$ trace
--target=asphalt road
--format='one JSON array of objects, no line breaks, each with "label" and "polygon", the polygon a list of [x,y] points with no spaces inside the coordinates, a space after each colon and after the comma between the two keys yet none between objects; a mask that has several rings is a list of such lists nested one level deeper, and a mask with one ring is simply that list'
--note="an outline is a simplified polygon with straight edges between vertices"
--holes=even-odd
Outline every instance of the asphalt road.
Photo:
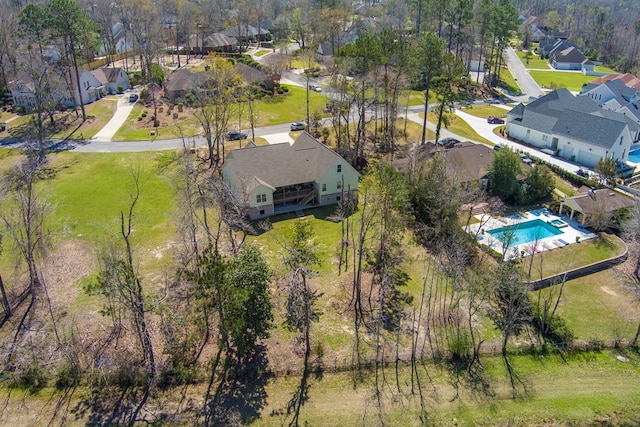
[{"label": "asphalt road", "polygon": [[510,97],[519,102],[527,102],[531,96],[532,97],[536,98],[545,94],[543,92],[535,81],[531,76],[521,61],[512,47],[508,47],[505,51],[504,55],[507,65],[520,87],[523,95],[515,97],[514,96]]},{"label": "asphalt road", "polygon": [[[200,135],[183,139],[163,139],[140,141],[103,141],[99,140],[81,141],[52,141],[53,149],[61,151],[66,150],[80,152],[138,152],[142,151],[176,149],[182,147],[193,147],[206,145],[206,139]],[[485,119],[470,115],[460,110],[456,110],[456,114],[468,123],[481,136],[495,144],[499,143],[510,147],[519,152],[527,152],[531,155],[557,165],[570,172],[574,172],[578,169],[578,165],[548,155],[520,144],[507,140],[492,132],[496,125],[488,124]],[[508,48],[505,55],[509,68],[517,79],[523,92],[522,97],[515,97],[514,100],[528,100],[530,96],[536,97],[544,94],[528,73],[512,48]],[[290,129],[290,123],[286,123],[277,125],[255,128],[252,135],[251,129],[244,129],[250,138],[259,137],[267,139],[271,142],[287,142],[285,141],[273,141],[273,135],[287,135]],[[423,105],[410,106],[406,112],[406,119],[422,124],[422,120],[418,114],[423,112]],[[285,76],[294,83],[306,86],[307,78],[290,72]],[[0,139],[0,147],[18,148],[22,145],[20,140]],[[461,140],[468,139],[442,128],[440,138],[451,137]],[[427,123],[428,128],[435,130],[435,124]],[[316,79],[309,82],[321,83]],[[325,95],[329,95],[329,91],[325,91]],[[399,115],[405,115],[404,111]]]}]

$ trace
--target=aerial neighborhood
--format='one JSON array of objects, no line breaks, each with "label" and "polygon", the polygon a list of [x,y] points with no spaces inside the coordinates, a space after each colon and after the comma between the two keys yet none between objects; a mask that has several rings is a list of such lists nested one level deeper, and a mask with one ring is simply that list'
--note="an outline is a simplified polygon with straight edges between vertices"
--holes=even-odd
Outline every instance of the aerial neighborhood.
[{"label": "aerial neighborhood", "polygon": [[301,425],[441,426],[640,425],[640,3],[621,0],[559,1],[492,0],[333,2],[274,0],[155,1],[59,0],[24,2],[0,0],[0,373],[0,426],[89,425],[264,426]]}]

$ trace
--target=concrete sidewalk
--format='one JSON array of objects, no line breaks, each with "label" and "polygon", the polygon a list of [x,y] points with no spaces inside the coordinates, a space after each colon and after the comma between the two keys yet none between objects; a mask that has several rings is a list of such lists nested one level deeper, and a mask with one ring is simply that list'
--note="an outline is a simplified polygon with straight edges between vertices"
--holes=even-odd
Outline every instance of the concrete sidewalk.
[{"label": "concrete sidewalk", "polygon": [[95,135],[91,140],[94,141],[100,141],[104,142],[111,141],[116,132],[123,126],[129,116],[135,105],[135,103],[129,102],[129,97],[133,92],[127,92],[118,98],[115,112],[110,121],[99,131]]}]

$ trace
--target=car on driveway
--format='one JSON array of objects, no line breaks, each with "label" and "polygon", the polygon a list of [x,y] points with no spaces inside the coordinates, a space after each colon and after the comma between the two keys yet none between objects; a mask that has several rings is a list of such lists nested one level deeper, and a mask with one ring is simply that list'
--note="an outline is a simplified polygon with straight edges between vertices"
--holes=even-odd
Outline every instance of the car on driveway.
[{"label": "car on driveway", "polygon": [[503,124],[505,123],[503,119],[493,116],[489,117],[488,116],[487,122],[490,124]]},{"label": "car on driveway", "polygon": [[526,154],[522,154],[521,157],[522,162],[529,165],[533,163],[532,159],[530,159]]},{"label": "car on driveway", "polygon": [[138,100],[138,95],[134,93],[135,94],[130,94],[129,98],[129,102],[134,103]]},{"label": "car on driveway", "polygon": [[229,131],[226,135],[226,139],[229,140],[238,140],[245,139],[247,138],[247,134],[243,132],[235,131]]},{"label": "car on driveway", "polygon": [[309,87],[312,90],[316,92],[322,92],[322,89],[319,85],[315,84],[310,84]]},{"label": "car on driveway", "polygon": [[501,150],[499,149],[505,148],[505,145],[500,143],[498,143],[494,145],[493,149],[496,151]]},{"label": "car on driveway", "polygon": [[4,132],[5,131],[7,126],[5,122],[1,122],[3,123],[0,123],[0,132]]},{"label": "car on driveway", "polygon": [[292,123],[290,127],[291,131],[297,131],[304,130],[306,129],[306,125],[304,122],[298,121],[300,122],[296,122]]}]

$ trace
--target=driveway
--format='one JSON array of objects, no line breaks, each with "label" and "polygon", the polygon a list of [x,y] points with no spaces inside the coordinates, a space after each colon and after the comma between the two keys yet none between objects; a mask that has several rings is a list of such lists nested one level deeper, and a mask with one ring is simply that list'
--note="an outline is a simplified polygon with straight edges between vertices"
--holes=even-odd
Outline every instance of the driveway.
[{"label": "driveway", "polygon": [[129,97],[131,94],[137,92],[127,92],[119,97],[116,108],[116,110],[110,121],[90,139],[93,141],[110,141],[118,130],[126,121],[134,107],[135,103],[129,102]]}]

